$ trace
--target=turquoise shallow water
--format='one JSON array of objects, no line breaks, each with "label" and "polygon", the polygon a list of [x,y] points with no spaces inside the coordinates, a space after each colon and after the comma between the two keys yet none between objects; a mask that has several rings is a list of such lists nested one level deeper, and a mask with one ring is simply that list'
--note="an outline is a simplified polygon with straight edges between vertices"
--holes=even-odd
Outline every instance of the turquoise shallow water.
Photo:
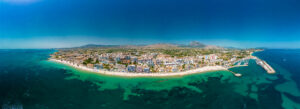
[{"label": "turquoise shallow water", "polygon": [[20,106],[26,109],[93,109],[97,108],[110,109],[141,109],[139,108],[159,109],[227,109],[300,109],[300,95],[299,91],[300,81],[300,72],[298,68],[300,64],[300,50],[267,50],[253,54],[267,61],[278,72],[273,75],[267,74],[261,66],[256,65],[254,60],[249,60],[249,66],[232,68],[231,71],[242,73],[243,77],[236,77],[227,71],[219,71],[202,74],[197,74],[181,77],[155,78],[151,77],[135,78],[108,76],[77,70],[71,67],[46,60],[54,50],[0,50],[0,103],[1,107],[13,107]]}]

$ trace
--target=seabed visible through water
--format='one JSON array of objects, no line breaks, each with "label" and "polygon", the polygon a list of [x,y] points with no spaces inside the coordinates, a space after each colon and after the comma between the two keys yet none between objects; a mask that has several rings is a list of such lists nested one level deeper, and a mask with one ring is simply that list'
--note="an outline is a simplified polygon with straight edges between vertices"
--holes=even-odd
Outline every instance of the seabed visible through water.
[{"label": "seabed visible through water", "polygon": [[[219,71],[188,75],[180,77],[120,77],[103,75],[89,72],[81,71],[68,66],[48,61],[46,60],[51,52],[50,50],[26,50],[20,51],[0,51],[0,62],[5,64],[0,64],[0,95],[1,106],[21,105],[25,109],[57,109],[62,108],[83,109],[81,108],[90,109],[98,108],[113,109],[125,108],[132,109],[139,108],[151,109],[155,108],[160,109],[196,109],[283,109],[300,109],[300,95],[297,83],[294,78],[294,74],[284,68],[278,64],[277,60],[273,61],[267,58],[270,51],[259,52],[257,55],[261,57],[265,60],[276,70],[276,74],[268,75],[263,68],[256,64],[254,60],[250,60],[248,66],[231,68],[230,71],[242,73],[243,77],[236,77],[229,71]],[[7,57],[17,57],[12,59]],[[22,55],[22,57],[17,56]]]}]

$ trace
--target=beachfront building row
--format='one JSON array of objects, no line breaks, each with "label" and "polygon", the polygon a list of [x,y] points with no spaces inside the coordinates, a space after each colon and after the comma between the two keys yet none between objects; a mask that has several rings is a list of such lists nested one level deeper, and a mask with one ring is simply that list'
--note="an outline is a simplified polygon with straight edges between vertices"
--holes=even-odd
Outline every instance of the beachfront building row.
[{"label": "beachfront building row", "polygon": [[206,66],[210,66],[219,65],[227,67],[232,65],[236,60],[237,55],[229,59],[231,60],[224,60],[220,58],[221,54],[196,55],[196,56],[175,57],[161,53],[145,53],[141,55],[138,53],[131,54],[133,53],[104,53],[98,54],[96,53],[92,54],[80,53],[77,52],[73,53],[55,53],[52,58],[58,59],[70,62],[78,66],[85,66],[92,69],[99,70],[113,71],[124,72],[143,72],[147,73],[154,72],[176,72],[189,70]]}]

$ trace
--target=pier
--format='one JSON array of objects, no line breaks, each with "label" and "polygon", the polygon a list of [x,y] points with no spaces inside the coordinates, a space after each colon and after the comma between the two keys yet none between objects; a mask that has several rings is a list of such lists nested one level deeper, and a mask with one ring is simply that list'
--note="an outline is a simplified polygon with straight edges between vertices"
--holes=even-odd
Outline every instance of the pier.
[{"label": "pier", "polygon": [[235,75],[233,76],[240,77],[242,76],[242,74],[233,72],[234,71],[227,70],[233,74]]},{"label": "pier", "polygon": [[272,74],[276,73],[275,72],[275,70],[266,62],[262,60],[257,58],[256,61],[257,64],[264,68],[267,72],[267,73]]}]

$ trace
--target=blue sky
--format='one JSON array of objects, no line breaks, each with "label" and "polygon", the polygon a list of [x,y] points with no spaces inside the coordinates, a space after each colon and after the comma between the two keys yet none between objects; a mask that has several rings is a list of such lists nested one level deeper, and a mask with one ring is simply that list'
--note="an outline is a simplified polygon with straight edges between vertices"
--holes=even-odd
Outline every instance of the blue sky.
[{"label": "blue sky", "polygon": [[247,48],[252,47],[289,48],[300,48],[300,1],[296,0],[0,0],[0,48],[45,48],[68,47],[78,46],[91,43],[96,44],[140,44],[163,43],[187,43],[195,40],[206,44]]}]

